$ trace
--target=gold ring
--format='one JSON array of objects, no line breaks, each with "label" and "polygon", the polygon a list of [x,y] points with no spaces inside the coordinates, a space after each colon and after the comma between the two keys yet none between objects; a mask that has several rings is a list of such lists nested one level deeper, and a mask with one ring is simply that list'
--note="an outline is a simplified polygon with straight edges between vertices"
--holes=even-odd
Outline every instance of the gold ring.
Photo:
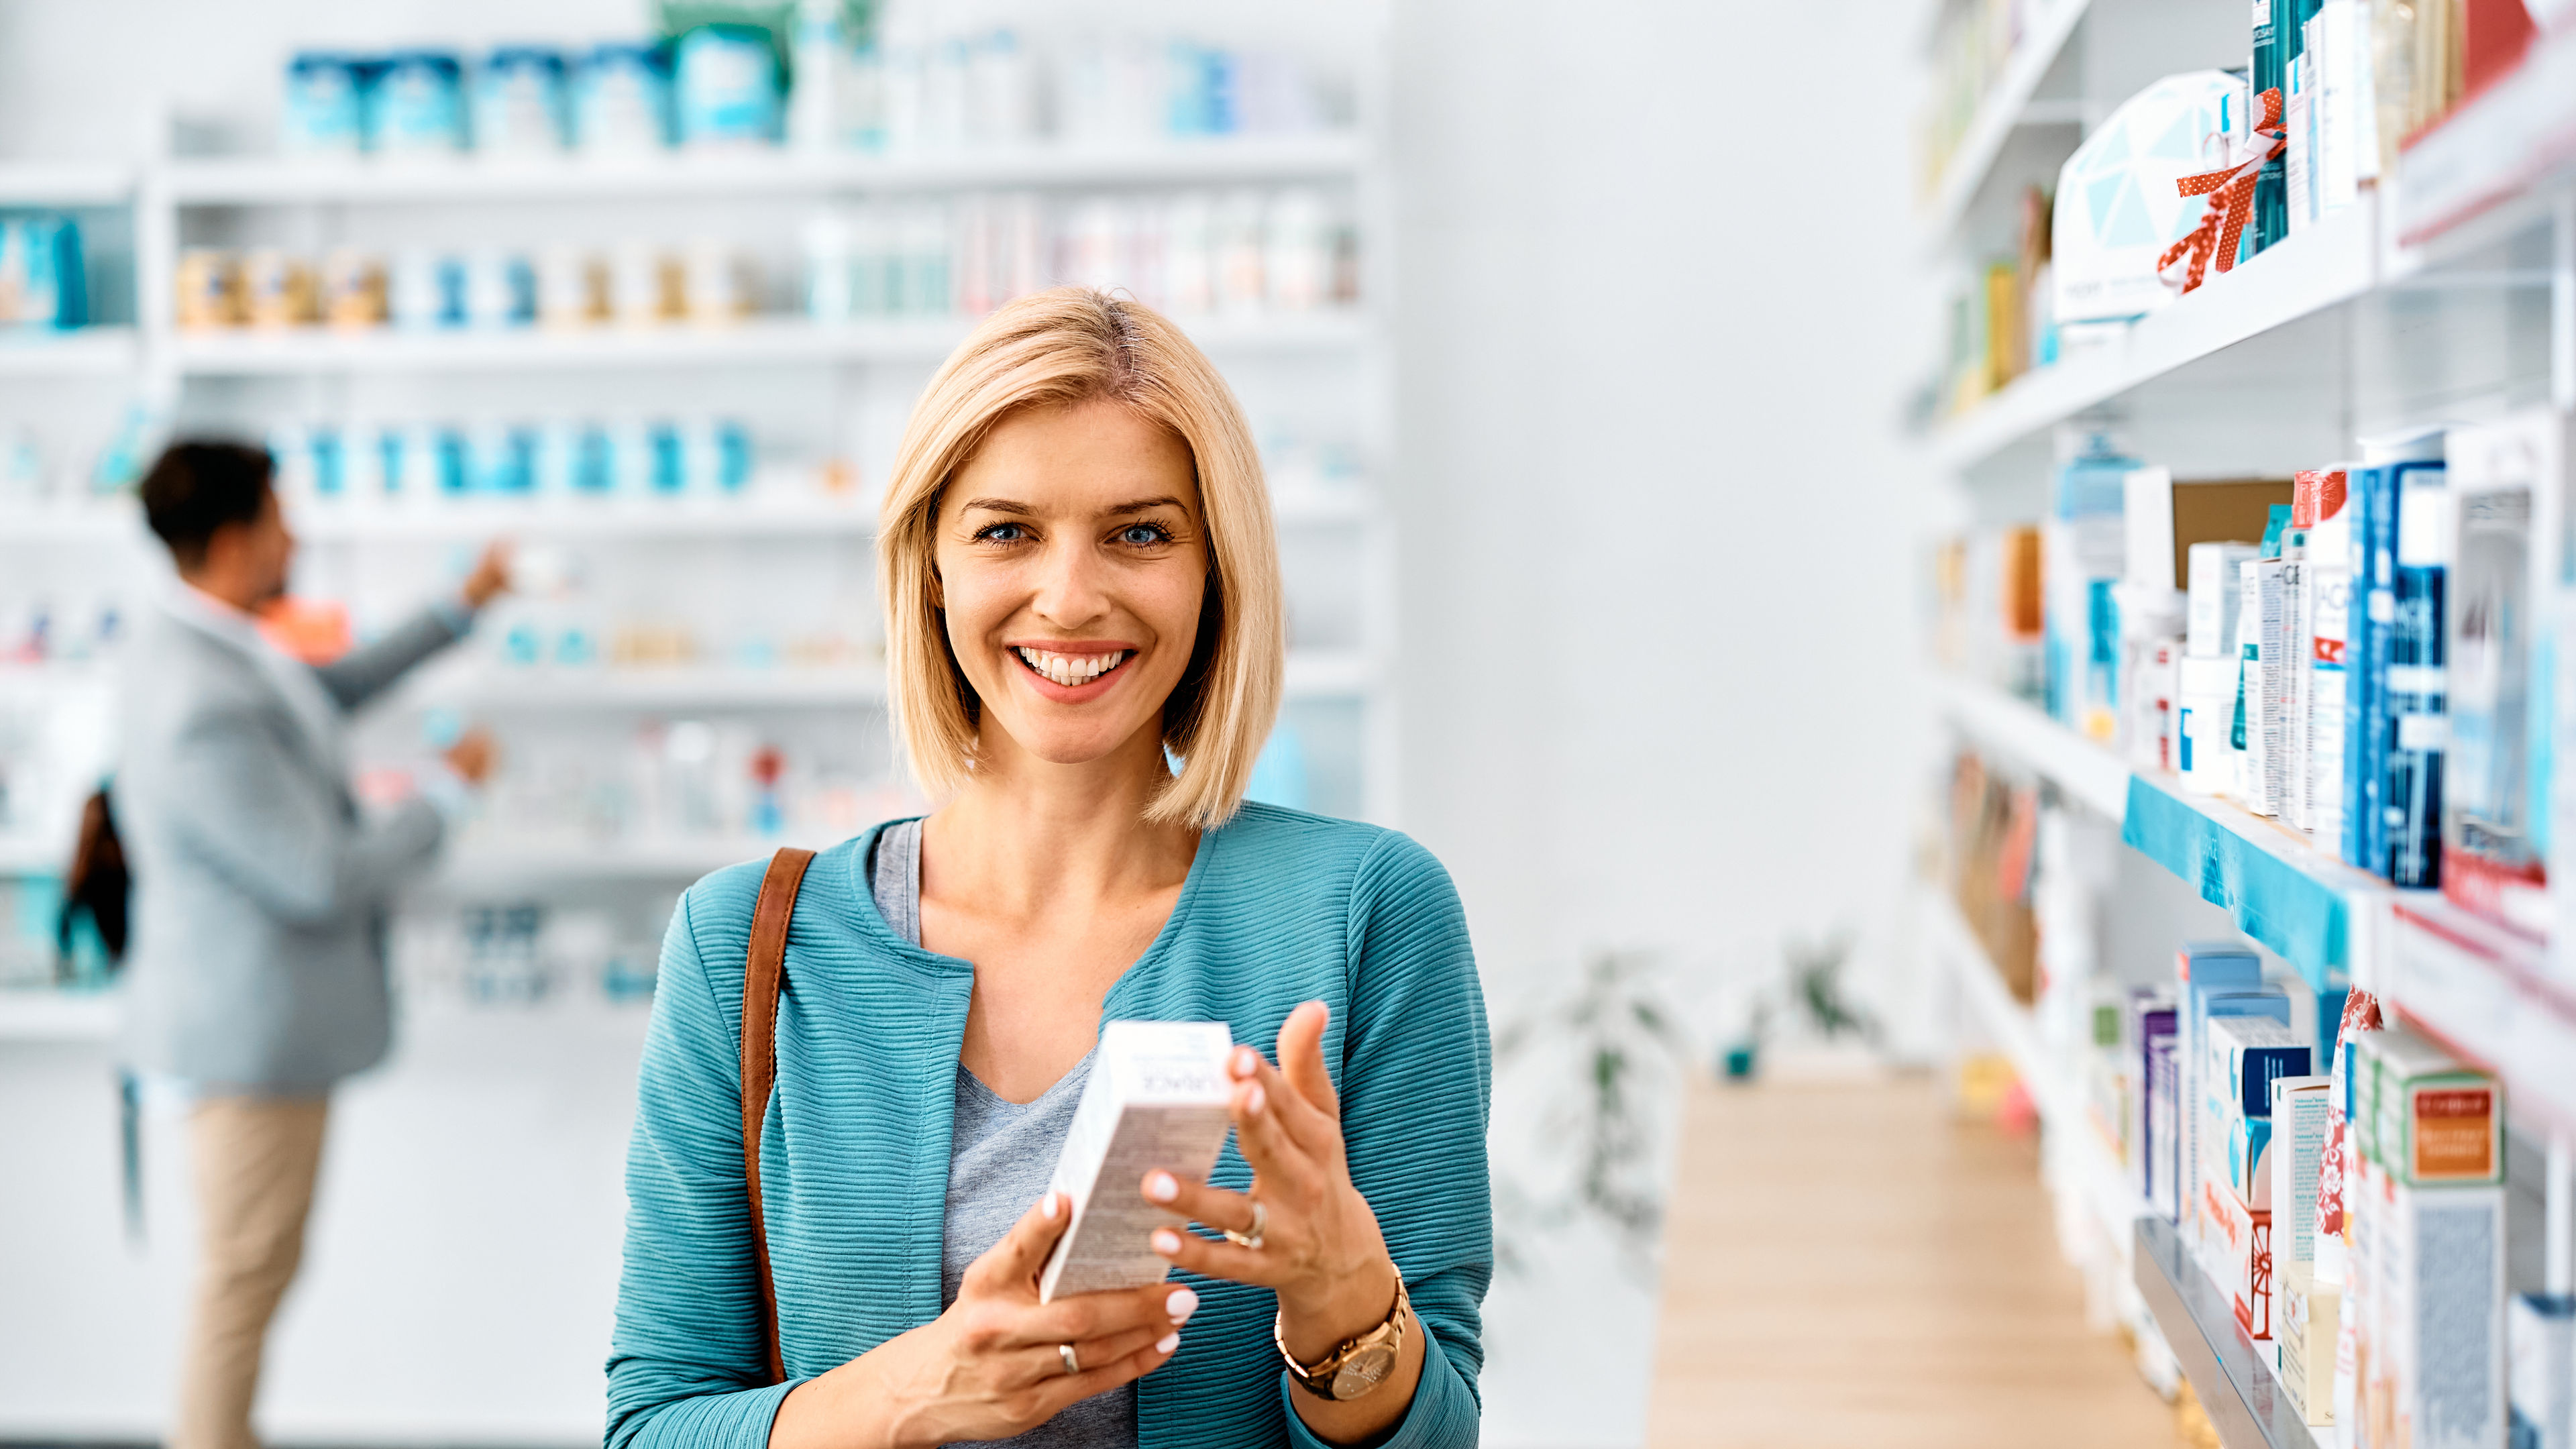
[{"label": "gold ring", "polygon": [[1249,1232],[1222,1231],[1226,1240],[1240,1247],[1255,1250],[1262,1249],[1265,1237],[1267,1214],[1265,1205],[1256,1199],[1252,1201],[1253,1215]]},{"label": "gold ring", "polygon": [[1069,1343],[1059,1344],[1059,1352],[1065,1374],[1070,1375],[1078,1374],[1080,1370],[1073,1346]]}]

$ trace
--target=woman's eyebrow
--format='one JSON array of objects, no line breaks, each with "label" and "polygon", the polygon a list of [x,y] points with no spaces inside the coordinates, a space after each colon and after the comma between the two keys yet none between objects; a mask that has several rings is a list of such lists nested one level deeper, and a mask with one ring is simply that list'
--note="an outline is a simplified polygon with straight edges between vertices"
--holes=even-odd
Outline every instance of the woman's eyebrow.
[{"label": "woman's eyebrow", "polygon": [[1157,508],[1168,507],[1186,509],[1184,502],[1176,497],[1166,495],[1114,505],[1102,510],[1103,516],[1124,516],[1147,512]]},{"label": "woman's eyebrow", "polygon": [[967,500],[960,505],[960,512],[978,510],[1029,516],[1035,516],[1035,510],[1021,502],[1005,498],[979,497]]}]

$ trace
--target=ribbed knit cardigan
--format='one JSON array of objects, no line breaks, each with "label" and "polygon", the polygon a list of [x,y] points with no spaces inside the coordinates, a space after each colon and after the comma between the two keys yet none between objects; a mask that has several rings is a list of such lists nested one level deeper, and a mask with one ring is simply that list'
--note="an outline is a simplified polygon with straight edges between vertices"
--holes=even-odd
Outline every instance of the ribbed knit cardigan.
[{"label": "ribbed knit cardigan", "polygon": [[[678,903],[664,947],[629,1152],[627,1238],[607,1381],[609,1449],[761,1449],[788,1389],[938,1316],[954,1078],[974,968],[899,940],[877,912],[864,870],[875,829],[813,860],[792,917],[776,1036],[777,1082],[762,1129],[762,1182],[789,1384],[768,1385],[739,1136],[740,993],[760,862],[730,867],[702,879]],[[1250,804],[1203,838],[1166,927],[1106,995],[1102,1019],[1219,1020],[1270,1055],[1287,1012],[1310,998],[1333,1008],[1323,1052],[1337,1082],[1351,1177],[1376,1214],[1428,1340],[1422,1380],[1391,1446],[1470,1446],[1479,1436],[1480,1307],[1493,1259],[1485,1141],[1491,1064],[1483,1001],[1460,905],[1444,869],[1401,833]],[[1275,1301],[1269,1290],[1177,1273],[1202,1297],[1175,1358],[1137,1384],[1140,1449],[1321,1444],[1295,1416],[1270,1330]],[[1241,1191],[1251,1172],[1229,1138],[1211,1181]]]}]

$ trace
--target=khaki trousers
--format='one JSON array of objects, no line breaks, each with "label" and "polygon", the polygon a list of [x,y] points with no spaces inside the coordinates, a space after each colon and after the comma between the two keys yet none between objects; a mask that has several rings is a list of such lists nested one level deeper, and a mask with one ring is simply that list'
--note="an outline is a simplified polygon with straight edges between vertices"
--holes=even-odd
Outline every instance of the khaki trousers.
[{"label": "khaki trousers", "polygon": [[299,1265],[324,1134],[328,1098],[220,1096],[199,1100],[189,1118],[190,1146],[201,1227],[200,1261],[170,1449],[257,1449],[251,1421],[268,1326]]}]

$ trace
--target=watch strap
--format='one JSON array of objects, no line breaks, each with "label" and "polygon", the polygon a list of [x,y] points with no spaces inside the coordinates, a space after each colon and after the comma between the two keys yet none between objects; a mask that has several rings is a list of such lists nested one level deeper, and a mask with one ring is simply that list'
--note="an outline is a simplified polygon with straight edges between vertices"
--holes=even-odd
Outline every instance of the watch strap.
[{"label": "watch strap", "polygon": [[1385,1319],[1376,1327],[1346,1339],[1313,1364],[1302,1363],[1287,1349],[1284,1339],[1284,1312],[1274,1314],[1274,1340],[1290,1378],[1307,1392],[1326,1401],[1347,1401],[1334,1389],[1343,1365],[1360,1350],[1384,1343],[1400,1356],[1404,1340],[1404,1323],[1409,1314],[1409,1293],[1399,1272],[1395,1299]]}]

